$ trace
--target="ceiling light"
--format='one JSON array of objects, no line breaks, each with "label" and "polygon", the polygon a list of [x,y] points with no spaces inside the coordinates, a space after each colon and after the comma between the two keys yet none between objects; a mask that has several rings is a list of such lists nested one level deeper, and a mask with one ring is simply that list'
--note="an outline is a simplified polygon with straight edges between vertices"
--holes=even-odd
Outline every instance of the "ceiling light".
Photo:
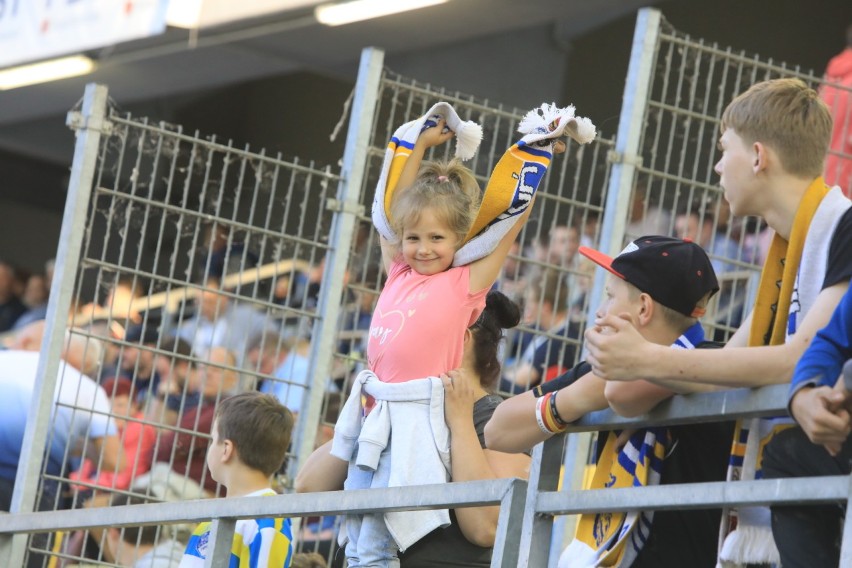
[{"label": "ceiling light", "polygon": [[168,5],[166,16],[166,24],[173,27],[192,29],[198,28],[200,23],[202,6],[202,0],[171,0]]},{"label": "ceiling light", "polygon": [[90,58],[80,55],[75,55],[0,70],[0,90],[8,90],[24,86],[83,75],[92,72],[95,67],[95,62]]},{"label": "ceiling light", "polygon": [[320,23],[330,26],[335,26],[384,16],[444,3],[449,0],[352,0],[346,2],[320,5],[315,8],[315,17]]}]

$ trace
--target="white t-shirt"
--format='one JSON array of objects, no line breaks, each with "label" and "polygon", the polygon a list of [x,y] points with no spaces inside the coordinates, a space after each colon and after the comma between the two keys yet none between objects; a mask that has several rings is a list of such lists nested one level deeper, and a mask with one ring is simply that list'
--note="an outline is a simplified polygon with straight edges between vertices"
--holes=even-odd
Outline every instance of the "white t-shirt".
[{"label": "white t-shirt", "polygon": [[[87,438],[99,438],[117,433],[115,425],[108,416],[111,406],[107,394],[97,383],[68,364],[62,362],[59,367],[54,399],[56,403],[50,417],[38,417],[49,422],[48,442],[50,446],[47,472],[58,474],[67,457],[78,457]],[[29,409],[31,402],[40,354],[36,352],[8,350],[0,352],[0,478],[15,479]]]}]

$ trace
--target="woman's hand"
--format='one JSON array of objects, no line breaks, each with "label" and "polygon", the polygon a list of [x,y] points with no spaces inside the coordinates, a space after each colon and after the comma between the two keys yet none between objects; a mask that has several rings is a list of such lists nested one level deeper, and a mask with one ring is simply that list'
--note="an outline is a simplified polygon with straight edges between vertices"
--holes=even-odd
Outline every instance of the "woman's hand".
[{"label": "woman's hand", "polygon": [[445,420],[452,431],[459,426],[464,427],[471,427],[472,423],[473,409],[476,399],[476,395],[471,381],[473,380],[465,369],[461,368],[450,371],[441,376],[445,391]]}]

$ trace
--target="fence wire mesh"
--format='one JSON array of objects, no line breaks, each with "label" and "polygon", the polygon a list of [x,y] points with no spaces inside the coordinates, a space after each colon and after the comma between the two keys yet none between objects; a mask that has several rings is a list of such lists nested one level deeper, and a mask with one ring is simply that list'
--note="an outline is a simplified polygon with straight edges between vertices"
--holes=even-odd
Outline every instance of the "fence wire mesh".
[{"label": "fence wire mesh", "polygon": [[[344,214],[336,200],[341,174],[308,160],[272,156],[173,125],[111,112],[97,151],[96,177],[83,231],[79,267],[73,279],[60,285],[73,287],[71,312],[58,323],[70,328],[63,358],[92,382],[65,365],[59,376],[59,391],[69,393],[55,403],[47,446],[61,452],[42,466],[37,506],[47,510],[108,505],[113,494],[137,501],[168,501],[217,495],[219,489],[204,466],[213,410],[224,395],[251,388],[271,392],[297,414],[312,396],[323,396],[319,422],[303,425],[318,445],[326,439],[353,378],[363,368],[370,317],[383,282],[380,247],[368,215],[387,144],[397,126],[422,115],[437,101],[450,102],[462,118],[482,124],[485,139],[477,155],[468,163],[483,188],[501,153],[515,141],[517,124],[528,109],[516,109],[383,71],[370,138],[357,227],[347,253],[335,257],[346,265],[340,317],[329,320],[317,307],[335,215]],[[714,338],[724,340],[750,310],[756,278],[769,234],[761,220],[731,218],[713,170],[721,114],[728,101],[756,81],[794,75],[817,87],[821,80],[812,73],[688,37],[663,21],[657,44],[627,217],[618,221],[626,239],[654,233],[690,237],[707,249],[724,285],[704,322]],[[588,294],[598,278],[576,249],[600,243],[613,164],[629,158],[615,154],[615,142],[603,133],[587,147],[570,144],[566,154],[556,158],[539,191],[533,214],[505,265],[497,287],[523,306],[523,322],[506,338],[500,393],[517,394],[572,367],[579,358],[584,325],[593,311]],[[113,566],[102,531],[84,531],[31,540],[31,566],[54,566],[77,561]],[[307,518],[296,537],[301,551],[319,551],[330,565],[343,559],[336,552],[334,517]],[[317,376],[310,341],[331,327],[336,335],[329,375]],[[287,492],[298,461],[292,453],[278,477],[281,491]],[[187,527],[160,528],[156,539],[185,538]],[[433,150],[430,159],[450,159],[450,147]],[[119,447],[134,459],[116,464]],[[70,432],[70,441],[55,433]]]}]

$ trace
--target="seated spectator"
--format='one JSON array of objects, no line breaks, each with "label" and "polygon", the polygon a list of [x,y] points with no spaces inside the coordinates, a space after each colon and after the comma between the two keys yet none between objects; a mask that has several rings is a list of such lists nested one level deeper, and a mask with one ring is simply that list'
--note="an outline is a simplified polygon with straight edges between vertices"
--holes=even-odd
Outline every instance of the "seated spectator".
[{"label": "seated spectator", "polygon": [[10,263],[0,260],[0,332],[4,332],[12,329],[18,318],[26,312],[27,308],[15,294],[14,290],[15,286],[16,273],[15,269]]},{"label": "seated spectator", "polygon": [[27,309],[16,321],[13,327],[14,330],[18,330],[35,321],[42,320],[46,317],[49,292],[48,284],[45,279],[44,275],[38,273],[29,275],[21,300]]},{"label": "seated spectator", "polygon": [[557,376],[573,366],[576,352],[576,345],[568,341],[578,341],[580,337],[580,323],[569,321],[567,299],[569,290],[560,273],[554,270],[548,270],[537,279],[531,282],[527,290],[524,306],[524,323],[530,325],[535,325],[546,332],[538,335],[530,341],[525,350],[510,368],[504,369],[504,377],[501,383],[501,390],[511,393],[521,392]]},{"label": "seated spectator", "polygon": [[208,274],[217,278],[224,278],[228,275],[237,274],[244,270],[256,267],[259,262],[258,254],[249,248],[243,238],[231,230],[229,226],[213,222],[215,223],[206,227],[206,240],[208,247],[207,254],[199,256],[199,274]]},{"label": "seated spectator", "polygon": [[143,296],[145,286],[137,276],[116,274],[105,278],[99,285],[107,287],[107,292],[102,302],[92,302],[78,307],[73,317],[74,325],[82,326],[94,321],[107,320],[111,325],[113,333],[119,336],[123,335],[123,330],[129,325],[142,322],[142,315],[139,310],[138,300]]},{"label": "seated spectator", "polygon": [[[713,346],[704,341],[703,328],[697,319],[718,287],[708,256],[697,244],[667,237],[652,236],[639,238],[614,259],[582,247],[580,251],[611,272],[606,282],[606,294],[596,315],[616,314],[631,319],[645,339],[680,350]],[[591,536],[594,514],[581,516],[575,541],[565,551],[559,567],[618,566],[657,568],[680,567],[711,568],[715,567],[721,510],[665,511],[635,513],[612,513],[608,526],[597,526],[596,539]],[[500,403],[484,430],[488,448],[500,451],[523,451],[552,436],[589,412],[609,407],[627,417],[645,413],[659,402],[672,396],[674,391],[641,381],[629,383],[607,382],[595,376],[585,361],[561,377]],[[592,482],[595,488],[724,480],[733,425],[729,424],[700,424],[638,430],[618,440],[615,433],[607,433],[598,445],[598,466]],[[635,479],[606,464],[637,461]],[[641,477],[641,472],[658,472],[662,469],[662,478]],[[644,459],[646,447],[652,448],[651,457]]]},{"label": "seated spectator", "polygon": [[[70,480],[81,483],[75,487],[85,494],[91,495],[93,490],[102,489],[129,489],[134,478],[147,472],[151,464],[144,459],[150,455],[156,440],[156,428],[142,422],[144,415],[140,410],[133,395],[132,384],[127,378],[110,378],[103,383],[103,387],[111,402],[113,419],[122,442],[125,457],[124,468],[119,471],[102,468],[98,469],[98,463],[90,459],[84,460],[80,468],[70,474]],[[128,422],[127,418],[133,418]]]},{"label": "seated spectator", "polygon": [[145,413],[147,421],[166,426],[173,426],[177,423],[179,415],[198,405],[200,394],[190,386],[194,383],[190,380],[190,376],[194,371],[189,359],[192,355],[192,349],[189,343],[178,337],[171,336],[161,340],[160,349],[168,354],[155,354],[153,366],[157,375],[160,379],[156,389],[148,398]]},{"label": "seated spectator", "polygon": [[260,392],[273,395],[292,412],[296,413],[300,411],[305,393],[309,383],[309,362],[310,342],[306,339],[298,338],[281,343],[280,361],[271,373],[272,377],[265,380],[260,387]]},{"label": "seated spectator", "polygon": [[205,460],[210,441],[209,437],[217,404],[235,393],[239,382],[238,374],[233,368],[237,364],[234,355],[225,348],[217,347],[210,350],[205,363],[199,364],[196,371],[190,373],[187,379],[186,393],[199,393],[200,399],[197,405],[179,414],[176,425],[178,429],[162,431],[150,458],[153,465],[149,473],[137,478],[133,485],[135,489],[165,501],[211,497],[217,493],[217,482],[207,474]]},{"label": "seated spectator", "polygon": [[576,255],[580,242],[580,231],[576,226],[554,225],[547,235],[541,234],[535,243],[536,249],[536,258],[540,261],[553,267],[564,268],[576,267]]},{"label": "seated spectator", "polygon": [[[157,525],[135,527],[108,527],[106,533],[106,546],[108,553],[104,556],[108,560],[123,568],[179,568],[182,557],[183,544],[166,537],[163,530]],[[145,504],[147,501],[141,497],[124,494],[114,494],[110,501],[110,506],[119,506]]]},{"label": "seated spectator", "polygon": [[384,274],[379,263],[361,270],[356,282],[350,285],[349,291],[354,300],[344,305],[341,317],[341,323],[337,337],[337,355],[333,359],[331,375],[334,389],[338,391],[344,389],[346,384],[365,367],[366,351],[373,312],[379,296],[379,290],[384,284]]},{"label": "seated spectator", "polygon": [[133,389],[139,405],[143,407],[149,397],[156,393],[160,382],[160,377],[155,367],[155,352],[140,347],[156,348],[159,340],[159,334],[154,324],[143,323],[129,326],[125,332],[124,341],[139,345],[124,346],[118,361],[119,367],[114,374],[130,379],[133,384]]},{"label": "seated spectator", "polygon": [[587,210],[582,213],[582,229],[580,232],[580,245],[589,248],[596,246],[599,237],[598,235],[600,228],[600,212],[593,210]]},{"label": "seated spectator", "polygon": [[500,291],[516,302],[521,302],[528,280],[527,275],[532,269],[530,264],[521,261],[522,252],[520,240],[515,240],[511,245],[507,256],[504,262],[497,280],[492,289]]},{"label": "seated spectator", "polygon": [[194,353],[205,353],[214,347],[222,347],[228,349],[237,356],[238,361],[242,362],[247,352],[249,340],[265,331],[273,328],[271,321],[262,313],[246,303],[242,303],[222,293],[219,280],[211,276],[206,281],[197,299],[197,311],[195,315],[177,323],[175,334],[191,343]]},{"label": "seated spectator", "polygon": [[698,209],[692,208],[677,215],[675,222],[675,237],[691,240],[703,248],[711,257],[711,261],[717,274],[734,271],[738,269],[737,265],[725,260],[736,260],[740,258],[740,252],[738,244],[729,238],[724,231],[717,230],[714,226],[714,218],[712,214],[706,211],[702,214]]},{"label": "seated spectator", "polygon": [[284,339],[279,333],[268,331],[250,340],[245,367],[248,371],[261,375],[255,382],[255,388],[260,389],[268,379],[285,360],[291,349],[291,341]]},{"label": "seated spectator", "polygon": [[[75,368],[91,354],[96,341],[71,333],[67,338],[62,355],[63,361],[59,368],[51,416],[43,419],[49,420],[48,447],[45,458],[44,472],[48,475],[42,479],[36,510],[53,510],[60,507],[58,477],[66,477],[69,471],[76,468],[81,458],[88,457],[99,461],[105,469],[121,470],[124,466],[124,454],[115,426],[109,419],[111,409],[107,395],[96,382]],[[11,349],[0,351],[0,413],[2,424],[0,431],[0,510],[9,511],[22,450],[31,400],[36,394],[34,390],[40,355],[39,350],[44,332],[44,321],[39,321],[29,325],[17,334]],[[43,557],[33,551],[28,565],[42,567]],[[48,545],[44,541],[45,535],[35,535],[33,546],[37,549],[43,549]],[[85,456],[81,455],[83,449],[89,451]]]},{"label": "seated spectator", "polygon": [[[277,494],[271,488],[271,476],[281,468],[289,445],[294,424],[293,415],[273,397],[255,392],[247,392],[233,396],[222,401],[215,412],[206,462],[212,478],[227,489],[227,498],[273,496]],[[229,566],[289,568],[293,553],[293,539],[290,519],[283,518],[237,519]],[[206,562],[210,540],[211,522],[202,522],[196,527],[187,545],[181,567],[186,568],[201,568],[210,564]]]},{"label": "seated spectator", "polygon": [[[119,471],[102,468],[98,469],[98,462],[91,459],[84,460],[80,468],[69,475],[75,495],[74,506],[81,505],[87,508],[108,506],[115,494],[111,490],[127,490],[135,478],[147,472],[150,468],[150,462],[146,461],[151,454],[156,439],[157,431],[154,426],[135,421],[144,418],[135,401],[130,380],[123,378],[110,378],[103,383],[103,387],[110,399],[112,406],[112,421],[116,424],[125,454],[125,464],[123,469]],[[86,550],[97,549],[104,533],[100,528],[92,531],[74,531],[63,544],[64,553],[75,557],[84,556]],[[93,538],[88,538],[90,532]],[[127,418],[134,418],[128,422]]]},{"label": "seated spectator", "polygon": [[625,230],[625,239],[629,241],[643,235],[660,235],[669,234],[671,230],[671,214],[663,208],[656,196],[652,195],[648,187],[648,179],[643,176],[637,179],[631,199],[630,217]]}]

